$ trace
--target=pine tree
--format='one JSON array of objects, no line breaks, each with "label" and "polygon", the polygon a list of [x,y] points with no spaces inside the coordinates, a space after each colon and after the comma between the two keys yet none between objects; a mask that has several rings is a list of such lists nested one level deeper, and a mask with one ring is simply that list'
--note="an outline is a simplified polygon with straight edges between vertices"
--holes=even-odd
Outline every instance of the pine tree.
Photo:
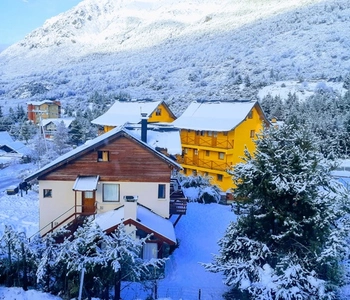
[{"label": "pine tree", "polygon": [[346,216],[346,203],[347,197],[341,186],[330,177],[331,167],[317,149],[317,145],[309,130],[301,129],[291,125],[287,125],[277,129],[271,128],[264,131],[256,142],[256,150],[253,155],[246,152],[245,163],[236,165],[231,173],[236,187],[234,197],[243,204],[237,212],[239,216],[237,223],[231,223],[220,243],[220,252],[211,264],[204,265],[210,272],[223,272],[226,284],[233,288],[227,297],[235,297],[243,299],[331,299],[335,297],[336,288],[342,284],[342,262],[349,251],[346,239],[349,235],[349,220]]},{"label": "pine tree", "polygon": [[56,130],[53,135],[53,148],[58,155],[59,156],[67,152],[71,149],[69,145],[68,146],[69,140],[69,131],[66,127],[63,121],[57,124],[56,129]]}]

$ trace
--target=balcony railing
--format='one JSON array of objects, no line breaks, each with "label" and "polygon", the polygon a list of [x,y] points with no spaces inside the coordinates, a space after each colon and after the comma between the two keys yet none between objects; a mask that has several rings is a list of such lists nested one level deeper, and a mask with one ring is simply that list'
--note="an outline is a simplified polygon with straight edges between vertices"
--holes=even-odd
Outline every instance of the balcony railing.
[{"label": "balcony railing", "polygon": [[198,136],[193,137],[189,136],[181,136],[181,140],[182,144],[193,145],[199,146],[216,148],[227,149],[233,149],[234,144],[233,141],[230,141],[226,139],[213,137],[211,139]]},{"label": "balcony railing", "polygon": [[229,169],[232,165],[226,162],[222,162],[209,160],[205,160],[196,158],[186,157],[181,157],[181,156],[177,158],[177,160],[180,164],[193,166],[205,168],[214,170],[223,171]]}]

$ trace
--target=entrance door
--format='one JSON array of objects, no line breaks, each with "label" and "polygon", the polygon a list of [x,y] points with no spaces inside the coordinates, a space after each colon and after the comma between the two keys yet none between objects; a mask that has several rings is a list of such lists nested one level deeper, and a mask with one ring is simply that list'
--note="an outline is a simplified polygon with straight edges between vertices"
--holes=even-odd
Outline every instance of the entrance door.
[{"label": "entrance door", "polygon": [[93,191],[85,191],[83,192],[82,193],[82,212],[85,213],[95,213],[95,192]]}]

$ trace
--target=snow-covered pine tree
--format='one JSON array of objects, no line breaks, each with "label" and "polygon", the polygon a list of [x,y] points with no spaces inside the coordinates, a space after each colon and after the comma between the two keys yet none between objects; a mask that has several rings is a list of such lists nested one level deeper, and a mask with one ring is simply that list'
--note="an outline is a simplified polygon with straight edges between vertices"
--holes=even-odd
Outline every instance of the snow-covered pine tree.
[{"label": "snow-covered pine tree", "polygon": [[53,135],[53,148],[54,150],[57,154],[59,156],[71,150],[71,148],[68,143],[69,143],[69,131],[66,127],[63,121],[62,121],[57,124],[56,129],[56,130]]},{"label": "snow-covered pine tree", "polygon": [[337,289],[342,283],[343,274],[342,262],[349,253],[349,220],[346,207],[347,196],[344,189],[330,176],[331,166],[318,151],[316,142],[309,130],[304,128],[298,128],[294,125],[287,125],[278,129],[274,128],[265,129],[256,141],[256,150],[253,155],[246,152],[245,162],[235,166],[231,173],[236,187],[234,197],[245,205],[237,222],[230,224],[223,238],[219,241],[220,253],[214,257],[213,263],[203,265],[211,272],[223,272],[226,284],[232,287],[227,299],[334,299]]}]

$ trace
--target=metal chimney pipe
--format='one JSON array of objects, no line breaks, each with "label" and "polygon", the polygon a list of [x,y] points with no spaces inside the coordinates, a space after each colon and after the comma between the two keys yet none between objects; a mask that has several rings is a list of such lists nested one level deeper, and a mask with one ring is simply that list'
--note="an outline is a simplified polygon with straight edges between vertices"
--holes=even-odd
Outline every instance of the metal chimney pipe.
[{"label": "metal chimney pipe", "polygon": [[148,122],[147,113],[141,113],[141,140],[146,143],[147,143],[147,124]]}]

